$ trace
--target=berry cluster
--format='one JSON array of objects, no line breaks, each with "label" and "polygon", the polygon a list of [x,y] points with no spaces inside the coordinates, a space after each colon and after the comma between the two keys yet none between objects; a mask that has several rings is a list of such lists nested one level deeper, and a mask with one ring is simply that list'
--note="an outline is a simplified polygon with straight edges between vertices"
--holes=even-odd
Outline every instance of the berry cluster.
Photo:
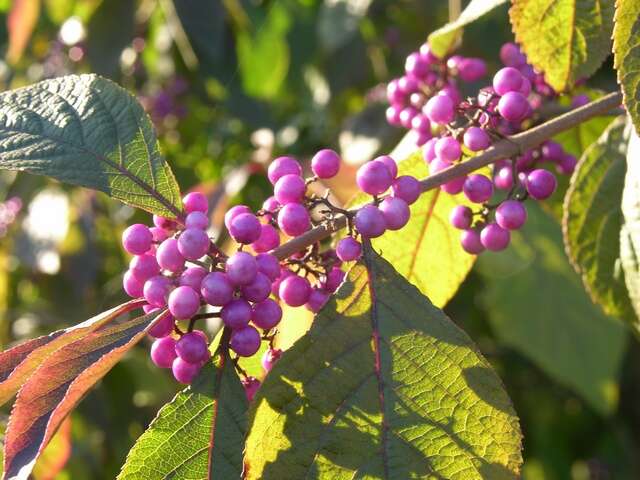
[{"label": "berry cluster", "polygon": [[22,200],[18,197],[12,197],[0,203],[0,237],[4,237],[8,231],[9,227],[13,224],[22,208]]}]

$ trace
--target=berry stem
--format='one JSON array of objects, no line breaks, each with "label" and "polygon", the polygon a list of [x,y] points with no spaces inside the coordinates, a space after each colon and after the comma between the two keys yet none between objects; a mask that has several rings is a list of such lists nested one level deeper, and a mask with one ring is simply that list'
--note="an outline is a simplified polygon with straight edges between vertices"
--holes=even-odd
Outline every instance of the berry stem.
[{"label": "berry stem", "polygon": [[[548,139],[561,132],[569,129],[594,117],[605,113],[620,106],[622,102],[622,94],[618,92],[612,92],[583,106],[570,111],[528,130],[506,138],[498,142],[481,154],[431,175],[420,181],[423,193],[434,189],[454,179],[468,174],[502,159],[508,158],[528,149],[538,146]],[[329,236],[334,232],[347,227],[347,216],[338,214],[330,223],[324,223],[289,241],[270,252],[278,258],[282,260]],[[359,209],[353,209],[349,211],[353,216]]]}]

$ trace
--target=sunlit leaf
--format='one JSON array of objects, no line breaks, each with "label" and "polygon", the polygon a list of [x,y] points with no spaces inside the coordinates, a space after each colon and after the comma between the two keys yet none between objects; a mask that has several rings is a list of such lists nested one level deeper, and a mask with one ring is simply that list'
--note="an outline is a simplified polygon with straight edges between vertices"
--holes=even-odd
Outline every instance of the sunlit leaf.
[{"label": "sunlit leaf", "polygon": [[67,417],[62,423],[50,442],[44,450],[42,454],[38,459],[33,471],[33,476],[34,480],[55,480],[57,476],[64,468],[71,456],[72,450],[72,441],[71,418]]},{"label": "sunlit leaf", "polygon": [[613,34],[613,42],[614,64],[617,71],[618,81],[622,88],[624,103],[635,127],[637,133],[640,133],[640,36],[638,32],[640,28],[640,3],[636,0],[616,0],[615,23]]}]

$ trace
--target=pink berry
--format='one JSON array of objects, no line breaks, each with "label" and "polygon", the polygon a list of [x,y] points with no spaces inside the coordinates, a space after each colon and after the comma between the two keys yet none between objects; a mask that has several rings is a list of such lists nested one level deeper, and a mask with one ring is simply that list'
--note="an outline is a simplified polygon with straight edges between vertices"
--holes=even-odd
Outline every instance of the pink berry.
[{"label": "pink berry", "polygon": [[276,211],[280,206],[279,202],[276,200],[274,196],[271,196],[264,201],[262,205],[262,209],[267,212],[271,213],[275,213]]},{"label": "pink berry", "polygon": [[485,76],[487,72],[487,68],[486,64],[483,60],[476,58],[463,58],[458,67],[458,73],[461,79],[466,82],[474,82],[479,80]]},{"label": "pink berry", "polygon": [[523,75],[515,68],[511,67],[505,67],[498,71],[493,78],[493,86],[494,90],[497,94],[502,96],[509,92],[518,92],[521,87],[523,79]]},{"label": "pink berry", "polygon": [[123,280],[123,287],[125,291],[130,297],[134,298],[138,298],[143,296],[143,284],[135,276],[131,270],[127,270],[124,275]]},{"label": "pink berry", "polygon": [[206,214],[200,211],[196,211],[189,213],[186,217],[185,221],[185,225],[187,229],[192,228],[204,230],[208,228],[209,224],[209,220]]},{"label": "pink berry", "polygon": [[337,290],[344,280],[345,276],[346,276],[345,272],[338,267],[333,267],[328,274],[325,282],[324,287],[328,292],[333,293]]},{"label": "pink berry", "polygon": [[264,352],[263,356],[261,360],[261,364],[265,372],[267,373],[271,370],[275,363],[279,360],[283,353],[281,349],[274,349],[270,348]]},{"label": "pink berry", "polygon": [[526,209],[522,203],[515,200],[506,200],[499,205],[495,213],[495,218],[498,225],[504,229],[512,230],[519,229],[525,222],[527,218],[527,213]]},{"label": "pink berry", "polygon": [[184,259],[192,260],[196,260],[205,255],[209,251],[210,240],[207,234],[204,230],[193,228],[188,228],[181,233],[178,239],[178,250]]},{"label": "pink berry", "polygon": [[143,290],[145,300],[151,305],[157,307],[163,307],[167,305],[167,301],[172,288],[170,280],[160,274],[151,278],[145,282]]},{"label": "pink berry", "polygon": [[158,243],[160,243],[169,237],[169,232],[168,231],[158,227],[151,227],[150,230],[152,234],[153,242]]},{"label": "pink berry", "polygon": [[245,326],[245,327],[233,330],[230,339],[230,346],[239,356],[248,357],[253,355],[260,349],[261,338],[259,333],[253,326]]},{"label": "pink berry", "polygon": [[207,270],[202,267],[198,266],[194,266],[186,269],[178,278],[178,285],[182,286],[186,286],[190,287],[196,291],[200,291],[202,281],[207,274]]},{"label": "pink berry", "polygon": [[460,239],[462,248],[468,253],[474,255],[480,254],[485,248],[481,242],[480,233],[475,229],[467,229],[462,231]]},{"label": "pink berry", "polygon": [[458,177],[451,180],[441,186],[442,191],[452,195],[456,195],[462,192],[466,179],[465,175],[461,177]]},{"label": "pink berry", "polygon": [[464,230],[469,229],[472,223],[473,214],[470,208],[462,205],[458,205],[452,209],[449,219],[453,227],[459,229]]},{"label": "pink berry", "polygon": [[505,249],[508,245],[510,241],[510,231],[505,229],[494,223],[490,223],[483,228],[480,234],[482,245],[487,249],[491,251],[500,251]]},{"label": "pink berry", "polygon": [[162,269],[177,273],[183,270],[185,259],[178,247],[178,240],[174,238],[168,238],[159,245],[157,251],[156,256],[158,263]]},{"label": "pink berry", "polygon": [[415,178],[408,175],[397,177],[392,186],[393,196],[399,198],[400,198],[410,205],[414,203],[419,197],[422,192],[422,189],[419,181]]},{"label": "pink berry", "polygon": [[266,253],[260,253],[255,257],[258,268],[258,271],[266,275],[272,281],[276,279],[280,274],[280,267],[278,259],[273,255]]},{"label": "pink berry", "polygon": [[494,176],[494,184],[498,189],[503,190],[510,190],[513,186],[513,172],[511,166],[503,166],[497,170]]},{"label": "pink berry", "polygon": [[411,124],[411,128],[416,131],[422,133],[431,134],[431,124],[427,116],[423,114],[417,114],[412,120]]},{"label": "pink berry", "polygon": [[438,94],[429,99],[429,100],[425,106],[424,112],[432,123],[441,124],[446,124],[452,121],[455,116],[454,104],[452,100],[448,95],[442,94]]},{"label": "pink berry", "polygon": [[346,237],[340,240],[339,240],[336,246],[336,254],[340,260],[346,262],[353,261],[359,259],[362,253],[362,245],[356,240],[352,237]]},{"label": "pink berry", "polygon": [[310,229],[310,217],[308,211],[303,205],[296,203],[289,203],[281,208],[278,214],[277,221],[280,228],[285,234],[291,237],[295,237],[300,235]]},{"label": "pink berry", "polygon": [[367,238],[376,238],[382,235],[386,228],[385,217],[379,208],[370,204],[359,209],[354,218],[354,223],[356,228],[360,234]]},{"label": "pink berry", "polygon": [[125,229],[122,235],[122,243],[125,250],[129,253],[135,255],[141,255],[147,252],[151,247],[153,236],[150,230],[146,225],[140,224],[134,224]]},{"label": "pink berry", "polygon": [[313,157],[311,163],[311,167],[314,174],[319,178],[326,179],[334,177],[338,172],[340,168],[340,158],[335,151],[328,149],[324,149],[317,152]]},{"label": "pink berry", "polygon": [[180,358],[189,363],[199,363],[205,360],[209,357],[207,338],[203,331],[193,331],[185,334],[177,341],[175,348],[176,353]]},{"label": "pink berry", "polygon": [[167,218],[157,215],[153,215],[153,222],[156,227],[163,229],[167,231],[172,231],[176,229],[176,222]]},{"label": "pink berry", "polygon": [[330,296],[326,291],[316,288],[312,288],[309,298],[305,306],[309,310],[314,313],[318,313],[327,302]]},{"label": "pink berry", "polygon": [[255,242],[259,238],[262,231],[262,225],[256,216],[251,213],[240,213],[233,218],[230,222],[229,234],[239,243],[244,244],[249,244]]},{"label": "pink berry", "polygon": [[527,115],[530,109],[527,99],[521,93],[517,92],[507,92],[501,97],[498,103],[498,111],[503,118],[511,122],[517,123],[524,119]]},{"label": "pink berry", "polygon": [[531,197],[537,200],[544,200],[551,196],[554,192],[557,186],[557,182],[555,176],[549,171],[542,169],[536,169],[528,174],[526,180],[526,187],[527,191]]},{"label": "pink berry", "polygon": [[200,298],[197,292],[189,286],[179,286],[170,293],[168,300],[168,306],[169,310],[174,317],[178,319],[188,319],[194,316],[200,308]]},{"label": "pink berry", "polygon": [[154,255],[148,254],[133,256],[129,266],[132,273],[141,284],[150,278],[160,273],[160,268]]},{"label": "pink berry", "polygon": [[268,330],[275,327],[280,321],[282,317],[282,310],[276,301],[268,298],[260,302],[255,303],[252,308],[251,319],[255,326],[265,330]]},{"label": "pink berry", "polygon": [[160,368],[171,368],[173,362],[177,356],[175,352],[176,340],[170,337],[165,336],[154,341],[151,347],[150,355],[154,364]]},{"label": "pink berry", "polygon": [[279,246],[280,242],[280,237],[278,231],[272,225],[268,224],[261,225],[261,230],[259,238],[251,244],[253,250],[257,253],[262,253],[267,252]]},{"label": "pink berry", "polygon": [[490,179],[483,175],[479,174],[472,174],[465,180],[463,190],[465,195],[471,202],[478,203],[483,203],[490,199],[493,193],[493,185]]},{"label": "pink berry", "polygon": [[172,364],[172,372],[175,379],[179,382],[183,384],[190,384],[195,378],[200,371],[201,367],[200,363],[190,363],[185,361],[179,357],[176,357]]},{"label": "pink berry", "polygon": [[227,230],[230,230],[231,225],[234,218],[241,214],[251,214],[252,212],[248,206],[244,205],[237,205],[229,209],[225,214],[224,219],[224,223]]},{"label": "pink berry", "polygon": [[288,306],[297,307],[304,305],[308,301],[311,290],[310,284],[307,279],[296,275],[291,275],[283,280],[280,284],[279,289],[279,296]]},{"label": "pink berry", "polygon": [[472,126],[465,131],[463,138],[464,143],[467,148],[472,151],[475,152],[484,150],[488,148],[490,144],[490,140],[489,136],[483,128]]},{"label": "pink berry", "polygon": [[[173,331],[174,323],[174,318],[169,312],[165,312],[164,314],[156,318],[154,322],[148,331],[148,334],[153,337],[158,338],[166,337],[168,335]],[[159,307],[154,309],[159,313],[160,313]]]},{"label": "pink berry", "polygon": [[501,60],[504,65],[511,67],[520,67],[526,63],[526,57],[522,53],[517,45],[513,43],[506,43],[501,47],[499,55]]},{"label": "pink berry", "polygon": [[206,214],[208,210],[208,201],[206,196],[200,192],[189,192],[183,199],[183,203],[185,210],[188,214],[194,212],[200,212]]},{"label": "pink berry", "polygon": [[259,302],[267,298],[271,292],[271,281],[265,274],[258,272],[253,281],[249,284],[241,286],[241,295],[247,300],[251,302]]},{"label": "pink berry", "polygon": [[397,176],[398,172],[398,167],[396,162],[391,156],[387,155],[383,155],[378,157],[374,159],[374,162],[381,162],[386,166],[394,180]]},{"label": "pink berry", "polygon": [[391,185],[393,181],[392,173],[386,164],[376,160],[363,164],[358,170],[356,176],[356,182],[362,191],[371,195],[378,195],[386,191]]},{"label": "pink berry", "polygon": [[301,203],[304,197],[306,189],[306,184],[304,179],[298,175],[291,174],[285,175],[279,178],[274,187],[274,197],[282,206],[290,203]]},{"label": "pink berry", "polygon": [[410,216],[410,211],[407,203],[400,199],[395,197],[387,197],[380,203],[379,208],[383,215],[386,228],[390,230],[398,230],[405,226],[409,220]]},{"label": "pink berry", "polygon": [[238,252],[228,258],[226,265],[226,272],[231,283],[239,286],[250,284],[254,280],[258,270],[257,264],[255,259],[251,254],[244,252]]},{"label": "pink berry", "polygon": [[425,143],[423,147],[423,156],[426,164],[428,165],[436,158],[435,149],[435,144],[439,138],[432,138]]},{"label": "pink berry", "polygon": [[273,186],[282,177],[290,174],[300,176],[302,175],[302,169],[298,161],[292,157],[283,156],[275,159],[268,167],[268,177]]},{"label": "pink berry", "polygon": [[202,279],[200,291],[204,299],[209,305],[216,306],[223,306],[230,302],[233,298],[234,289],[233,285],[225,273],[219,272],[213,272],[208,274]]},{"label": "pink berry", "polygon": [[246,397],[249,402],[252,401],[260,386],[261,382],[254,377],[250,376],[242,380],[242,385],[245,391]]}]

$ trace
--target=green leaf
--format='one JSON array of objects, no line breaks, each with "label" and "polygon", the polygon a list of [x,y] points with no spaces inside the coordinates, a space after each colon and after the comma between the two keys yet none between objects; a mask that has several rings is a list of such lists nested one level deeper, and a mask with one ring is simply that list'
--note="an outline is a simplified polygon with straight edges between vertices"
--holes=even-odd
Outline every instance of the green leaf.
[{"label": "green leaf", "polygon": [[639,262],[640,254],[640,166],[638,162],[640,155],[640,138],[635,131],[631,131],[629,141],[627,155],[627,170],[624,183],[624,189],[622,197],[622,211],[625,223],[620,235],[620,252],[625,281],[628,289],[629,297],[637,315],[640,317],[640,266]]},{"label": "green leaf", "polygon": [[42,336],[22,343],[0,353],[0,405],[9,400],[28,378],[50,354],[62,347],[87,335],[91,332],[113,321],[125,313],[142,306],[145,302],[140,300],[133,300],[102,313],[86,321],[68,328],[56,331],[46,336]]},{"label": "green leaf", "polygon": [[180,191],[169,166],[159,153],[157,139],[150,120],[134,97],[115,83],[94,75],[69,75],[0,94],[0,168],[21,171],[50,176],[60,181],[100,190],[121,201],[157,214],[173,218],[181,215]]},{"label": "green leaf", "polygon": [[613,34],[614,65],[617,71],[618,82],[622,88],[624,104],[635,126],[636,132],[640,133],[640,11],[640,3],[636,0],[616,0],[615,23]]},{"label": "green leaf", "polygon": [[546,81],[557,91],[569,90],[579,79],[588,77],[596,71],[609,54],[611,49],[611,36],[613,28],[614,2],[610,0],[514,0],[510,12],[510,17],[515,37],[532,65],[544,72]]},{"label": "green leaf", "polygon": [[96,330],[88,335],[53,352],[29,378],[20,390],[11,412],[4,440],[4,471],[3,480],[27,480],[37,459],[65,418],[90,389],[94,385],[136,344],[145,336],[148,329],[157,317],[157,313],[152,313],[147,315],[115,325]]},{"label": "green leaf", "polygon": [[193,384],[181,392],[169,403],[160,410],[156,418],[138,440],[128,456],[126,462],[117,478],[121,480],[200,479],[240,479],[242,471],[242,458],[247,420],[246,416],[247,404],[246,396],[232,363],[226,355],[217,358],[216,365],[209,363],[205,366]]},{"label": "green leaf", "polygon": [[527,223],[521,232],[513,232],[511,248],[499,254],[484,253],[477,263],[487,291],[482,299],[495,333],[503,343],[516,349],[535,363],[552,378],[580,395],[601,414],[610,414],[616,407],[618,396],[617,374],[623,358],[627,335],[623,324],[605,315],[589,299],[578,276],[573,270],[564,253],[559,225],[533,204],[527,206],[529,214]]},{"label": "green leaf", "polygon": [[463,27],[477,20],[497,7],[507,3],[507,0],[471,0],[471,1],[457,19],[440,28],[429,35],[428,41],[432,51],[438,57],[444,57],[456,48],[462,37]]},{"label": "green leaf", "polygon": [[630,131],[625,121],[621,119],[613,123],[604,133],[600,139],[587,150],[577,166],[571,180],[571,185],[565,198],[563,225],[564,240],[568,255],[594,302],[599,304],[607,314],[629,321],[636,329],[640,326],[630,303],[620,262],[620,232],[623,221],[621,204],[626,168],[627,145]]},{"label": "green leaf", "polygon": [[521,463],[521,437],[517,417],[499,379],[468,337],[424,296],[369,247],[365,246],[364,263],[355,265],[338,292],[316,317],[310,331],[287,351],[266,378],[253,403],[245,456],[246,479],[322,478],[341,479],[364,478],[404,479],[413,478],[516,479]]},{"label": "green leaf", "polygon": [[[448,219],[452,209],[459,204],[470,204],[462,194],[455,196],[443,193],[440,189],[435,189],[423,194],[411,207],[411,219],[405,227],[398,231],[388,231],[382,236],[373,241],[374,247],[392,264],[397,271],[411,282],[437,306],[442,307],[450,300],[466,277],[473,265],[475,257],[464,252],[459,241],[460,232],[452,227]],[[417,178],[425,178],[428,174],[421,152],[417,152],[399,164],[399,175],[411,175]],[[361,205],[370,201],[370,196],[363,194],[356,196],[349,205]]]}]

